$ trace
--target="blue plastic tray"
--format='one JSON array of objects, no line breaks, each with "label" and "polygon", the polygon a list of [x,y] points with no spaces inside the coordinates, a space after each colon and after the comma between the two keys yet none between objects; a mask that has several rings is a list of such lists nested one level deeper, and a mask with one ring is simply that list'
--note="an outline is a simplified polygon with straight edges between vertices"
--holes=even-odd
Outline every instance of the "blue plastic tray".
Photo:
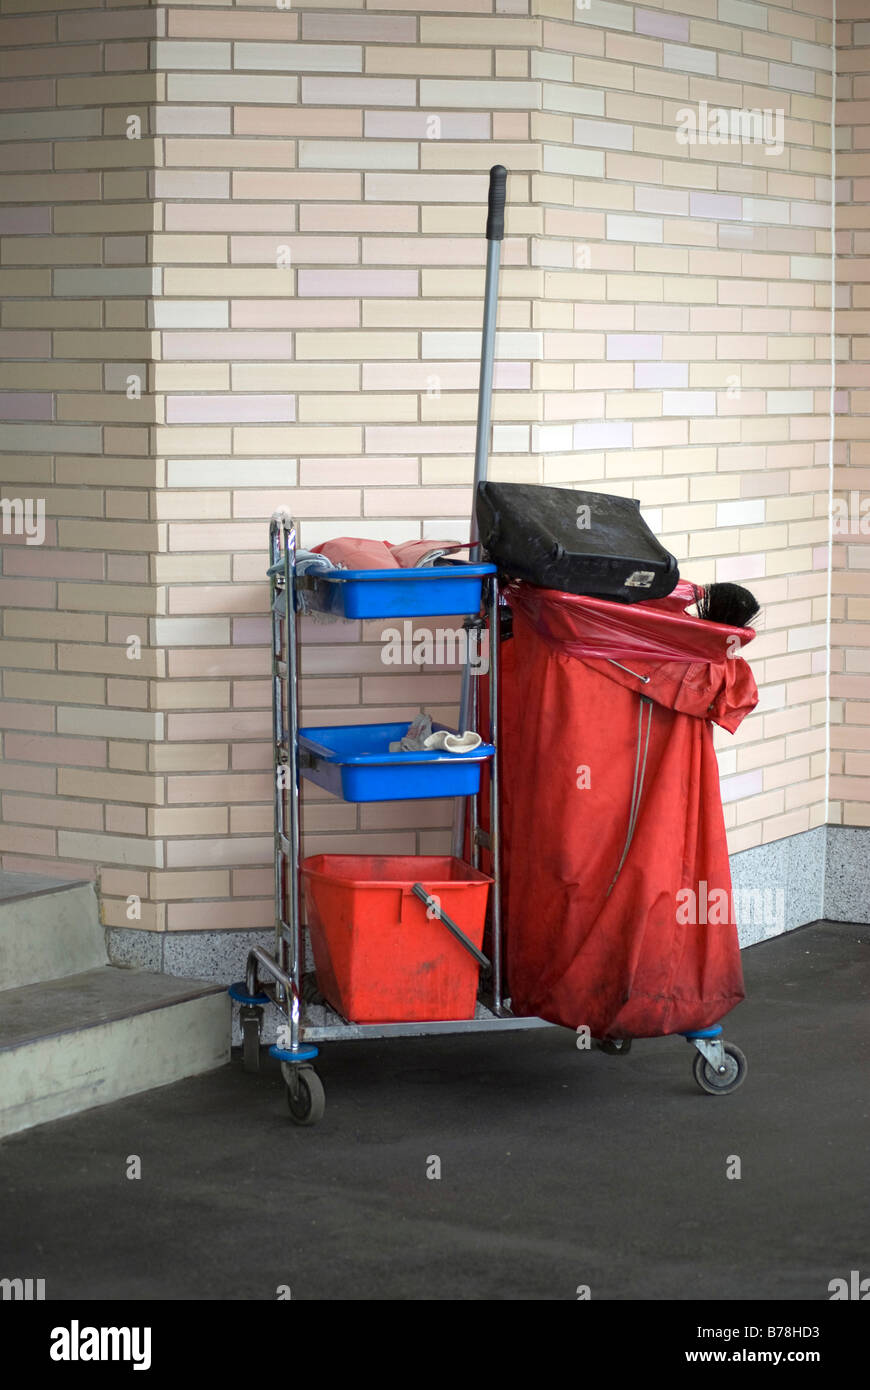
[{"label": "blue plastic tray", "polygon": [[[299,730],[299,747],[303,758],[302,775],[348,802],[364,802],[435,798],[474,794],[479,790],[481,767],[495,752],[493,744],[484,743],[470,753],[452,754],[441,751],[389,753],[389,742],[400,740],[410,727],[407,720],[401,723],[305,728]],[[447,727],[433,723],[433,731]]]},{"label": "blue plastic tray", "polygon": [[488,564],[432,567],[417,569],[349,570],[308,574],[316,582],[305,593],[310,608],[350,619],[475,614],[479,612],[483,577],[496,573],[496,566]]}]

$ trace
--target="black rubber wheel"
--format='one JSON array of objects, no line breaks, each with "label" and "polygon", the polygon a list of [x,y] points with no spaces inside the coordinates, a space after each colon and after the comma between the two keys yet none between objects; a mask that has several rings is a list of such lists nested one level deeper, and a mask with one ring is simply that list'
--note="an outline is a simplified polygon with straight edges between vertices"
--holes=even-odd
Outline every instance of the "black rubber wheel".
[{"label": "black rubber wheel", "polygon": [[287,1084],[287,1099],[289,1111],[294,1122],[300,1125],[311,1125],[316,1123],[322,1118],[325,1111],[325,1093],[323,1085],[313,1067],[305,1065],[297,1065],[290,1068],[291,1074]]},{"label": "black rubber wheel", "polygon": [[725,1071],[721,1073],[715,1069],[705,1056],[696,1050],[693,1065],[694,1078],[701,1089],[709,1094],[727,1094],[737,1089],[744,1082],[748,1068],[748,1064],[745,1055],[736,1045],[724,1042],[723,1047],[725,1055]]},{"label": "black rubber wheel", "polygon": [[243,1069],[249,1073],[259,1072],[260,1056],[260,1010],[255,1014],[241,1017],[241,1023],[243,1042]]},{"label": "black rubber wheel", "polygon": [[626,1038],[624,1039],[603,1039],[599,1041],[598,1045],[601,1051],[609,1055],[613,1055],[624,1056],[630,1052],[632,1043],[632,1039]]},{"label": "black rubber wheel", "polygon": [[319,990],[316,974],[313,972],[309,972],[303,975],[301,985],[301,995],[303,1002],[318,1005],[323,1005],[327,1002]]}]

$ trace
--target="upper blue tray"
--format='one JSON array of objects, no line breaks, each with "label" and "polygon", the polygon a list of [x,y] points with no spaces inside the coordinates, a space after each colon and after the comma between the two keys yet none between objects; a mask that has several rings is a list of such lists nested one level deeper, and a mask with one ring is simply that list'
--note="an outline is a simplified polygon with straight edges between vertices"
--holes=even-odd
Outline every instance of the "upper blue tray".
[{"label": "upper blue tray", "polygon": [[349,619],[478,614],[480,609],[483,578],[496,573],[496,565],[477,564],[421,568],[373,570],[341,570],[310,573],[305,577],[314,581],[311,587],[306,589],[306,604],[313,609]]}]

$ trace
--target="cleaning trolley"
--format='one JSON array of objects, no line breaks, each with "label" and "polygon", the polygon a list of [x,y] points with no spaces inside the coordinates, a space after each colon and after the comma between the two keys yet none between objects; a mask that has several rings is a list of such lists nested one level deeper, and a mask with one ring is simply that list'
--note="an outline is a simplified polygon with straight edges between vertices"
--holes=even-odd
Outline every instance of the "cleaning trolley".
[{"label": "cleaning trolley", "polygon": [[[274,774],[275,949],[252,948],[243,981],[229,987],[240,1011],[245,1069],[257,1070],[265,1005],[275,1004],[286,1021],[270,1053],[280,1061],[291,1117],[300,1125],[312,1125],[325,1113],[325,1093],[314,1066],[322,1042],[575,1025],[571,992],[545,968],[549,988],[538,988],[542,965],[559,956],[559,941],[514,929],[517,979],[505,971],[503,893],[506,871],[502,837],[501,738],[514,739],[511,768],[517,759],[518,660],[508,661],[507,726],[501,713],[502,626],[513,611],[528,651],[542,672],[552,650],[554,617],[536,600],[588,602],[517,580],[499,558],[498,526],[511,545],[510,503],[486,484],[500,247],[503,239],[506,169],[497,165],[490,171],[486,270],[470,557],[467,563],[449,554],[380,568],[311,564],[311,553],[300,554],[293,516],[277,512],[269,526]],[[458,731],[405,723],[302,726],[299,712],[298,627],[303,612],[351,621],[441,616],[463,620],[465,647]],[[300,782],[304,778],[348,803],[455,798],[452,854],[424,856],[320,854],[301,859]],[[695,1077],[707,1092],[725,1093],[741,1083],[747,1066],[740,1050],[723,1043],[719,1023],[694,1028],[681,1021],[651,1032],[682,1031],[696,1052]],[[667,593],[677,584],[676,563],[652,542],[649,561],[595,561],[598,573],[635,587],[664,574]],[[515,845],[522,840],[525,869],[542,853],[533,824],[516,817],[525,792],[514,785],[507,796]],[[542,877],[519,876],[512,882],[508,924],[530,905],[527,889],[548,893],[546,866]],[[613,1011],[602,1017],[597,1043],[610,1053],[627,1052],[633,1029],[605,1026]],[[569,553],[558,538],[544,544],[547,573],[559,576]],[[573,656],[590,656],[578,642],[596,615],[571,611]],[[623,808],[631,827],[619,869],[629,853],[643,787],[635,773],[635,792]],[[472,653],[488,650],[488,670],[482,679]],[[481,553],[477,515],[487,520],[487,553]],[[558,935],[560,918],[546,911],[540,915]],[[601,498],[609,517],[624,499]],[[565,923],[581,938],[582,931],[566,906]],[[582,939],[570,968],[583,971]],[[553,833],[568,834],[564,823],[551,813]],[[533,798],[533,772],[522,772]],[[636,699],[633,690],[620,688],[626,702]],[[540,996],[540,1017],[528,1002]]]}]

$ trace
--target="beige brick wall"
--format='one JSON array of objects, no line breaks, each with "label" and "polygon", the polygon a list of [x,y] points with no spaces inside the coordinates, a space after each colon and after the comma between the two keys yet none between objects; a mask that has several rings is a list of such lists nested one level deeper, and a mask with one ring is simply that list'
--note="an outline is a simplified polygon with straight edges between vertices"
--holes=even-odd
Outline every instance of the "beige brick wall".
[{"label": "beige brick wall", "polygon": [[[0,846],[3,868],[91,878],[103,866],[159,866],[165,847],[148,833],[147,808],[163,795],[159,779],[148,773],[150,743],[165,738],[164,717],[150,700],[150,686],[164,673],[165,653],[149,647],[148,620],[161,600],[150,574],[151,553],[162,544],[152,502],[158,475],[151,439],[157,405],[150,368],[155,341],[149,326],[149,303],[157,287],[148,244],[156,214],[148,182],[159,151],[150,136],[150,112],[163,95],[163,77],[148,70],[148,45],[166,23],[159,8],[5,0],[0,9],[0,287],[2,442],[0,496],[6,500],[0,592],[3,625],[0,646],[2,757],[0,764]],[[141,924],[155,925],[158,912],[146,908]],[[38,507],[44,507],[44,537],[39,544]]]},{"label": "beige brick wall", "polygon": [[[8,0],[1,19],[12,121],[2,135],[9,164],[1,329],[12,358],[3,496],[38,480],[51,519],[44,547],[8,546],[4,563],[4,864],[102,873],[107,920],[129,926],[128,894],[144,898],[141,925],[180,929],[271,924],[268,632],[264,556],[267,517],[278,503],[293,507],[307,545],[341,532],[393,540],[465,532],[470,496],[483,269],[482,208],[491,163],[511,168],[498,330],[492,477],[589,487],[636,497],[689,578],[745,580],[766,609],[752,661],[763,692],[759,711],[719,747],[731,848],[740,851],[826,820],[831,313],[831,1],[677,0],[636,5],[599,0],[428,0],[424,3],[73,5],[18,17]],[[377,623],[361,632],[311,624],[302,661],[305,719],[315,723],[411,716],[420,702],[447,717],[456,700],[454,675],[384,667]],[[836,549],[832,818],[867,823],[861,736],[861,567],[857,545]],[[346,807],[305,789],[306,848],[434,851],[446,843],[447,805]],[[855,106],[839,250],[853,260],[840,383],[863,414],[861,319],[862,232],[844,230],[862,196],[863,110]],[[719,108],[781,112],[782,145],[682,143],[677,135]],[[844,18],[838,70],[860,104],[863,25]],[[838,435],[837,462],[860,480],[862,440]],[[133,402],[121,390],[128,373],[149,363],[146,392]],[[144,645],[133,670],[125,639],[138,632]],[[142,140],[126,139],[128,115],[142,117]],[[45,759],[21,756],[44,738]]]}]

